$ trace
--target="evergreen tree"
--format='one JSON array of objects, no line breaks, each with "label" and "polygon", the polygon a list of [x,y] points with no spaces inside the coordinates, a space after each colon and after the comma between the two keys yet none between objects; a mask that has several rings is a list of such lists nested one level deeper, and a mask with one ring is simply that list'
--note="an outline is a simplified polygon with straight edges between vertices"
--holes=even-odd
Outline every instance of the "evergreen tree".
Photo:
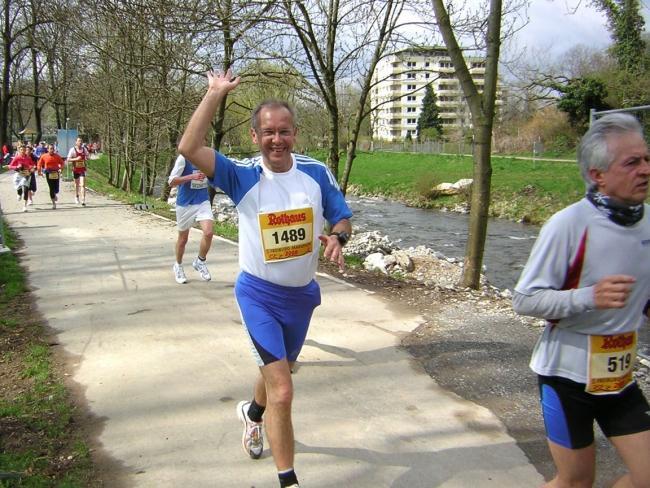
[{"label": "evergreen tree", "polygon": [[424,136],[430,136],[436,138],[442,134],[443,130],[442,120],[439,115],[439,109],[437,105],[437,98],[430,83],[425,89],[425,95],[422,102],[422,109],[417,124],[417,133],[418,141],[422,140]]},{"label": "evergreen tree", "polygon": [[586,130],[589,122],[589,117],[590,109],[603,110],[611,108],[606,102],[607,94],[607,89],[605,83],[598,79],[591,77],[570,79],[565,85],[557,84],[553,87],[562,93],[561,97],[557,105],[559,109],[567,113],[571,125],[580,130]]},{"label": "evergreen tree", "polygon": [[639,74],[644,68],[645,41],[642,36],[645,22],[641,12],[641,0],[592,0],[592,4],[599,10],[605,13],[608,19],[609,27],[614,43],[611,49],[612,53],[617,61],[620,69],[629,73]]}]

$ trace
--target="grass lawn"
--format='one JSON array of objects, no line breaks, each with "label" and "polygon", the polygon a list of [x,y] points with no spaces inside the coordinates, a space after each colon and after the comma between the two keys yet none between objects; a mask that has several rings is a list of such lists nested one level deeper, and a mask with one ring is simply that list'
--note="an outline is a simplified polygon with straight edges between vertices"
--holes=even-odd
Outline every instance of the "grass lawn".
[{"label": "grass lawn", "polygon": [[[395,153],[360,153],[354,161],[350,178],[350,191],[363,194],[380,195],[418,206],[430,208],[450,207],[467,201],[467,195],[447,196],[431,198],[429,194],[432,187],[443,182],[452,183],[463,178],[472,178],[473,170],[472,158],[466,156]],[[556,211],[580,199],[584,193],[584,186],[576,163],[537,161],[507,157],[492,157],[492,189],[491,216],[540,224]]]}]

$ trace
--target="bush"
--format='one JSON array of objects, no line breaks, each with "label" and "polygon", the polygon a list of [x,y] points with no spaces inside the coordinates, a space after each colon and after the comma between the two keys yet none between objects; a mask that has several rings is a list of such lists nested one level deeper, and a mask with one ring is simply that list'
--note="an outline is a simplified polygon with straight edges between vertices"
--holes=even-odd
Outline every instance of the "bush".
[{"label": "bush", "polygon": [[578,136],[574,128],[572,128],[565,113],[561,112],[554,106],[550,106],[537,111],[532,117],[511,134],[496,138],[494,148],[497,153],[530,153],[535,142],[541,141],[547,150],[558,154],[562,154],[575,147]]},{"label": "bush", "polygon": [[435,176],[432,174],[425,174],[415,182],[415,190],[418,195],[426,199],[430,199],[438,197],[434,188],[438,183]]}]

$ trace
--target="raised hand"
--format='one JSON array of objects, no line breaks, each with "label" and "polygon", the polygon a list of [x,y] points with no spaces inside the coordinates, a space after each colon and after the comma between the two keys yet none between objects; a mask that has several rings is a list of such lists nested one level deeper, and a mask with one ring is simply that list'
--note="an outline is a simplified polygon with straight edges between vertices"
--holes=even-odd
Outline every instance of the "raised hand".
[{"label": "raised hand", "polygon": [[222,95],[225,95],[237,87],[241,80],[241,77],[233,77],[232,70],[228,69],[225,73],[221,72],[216,73],[212,71],[207,72],[208,84],[208,90],[216,92]]}]

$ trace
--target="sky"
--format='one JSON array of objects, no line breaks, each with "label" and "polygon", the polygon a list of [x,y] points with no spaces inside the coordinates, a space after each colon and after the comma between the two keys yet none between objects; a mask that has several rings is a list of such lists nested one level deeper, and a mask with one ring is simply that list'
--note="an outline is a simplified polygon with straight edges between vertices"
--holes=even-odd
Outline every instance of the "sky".
[{"label": "sky", "polygon": [[[541,50],[548,53],[551,57],[556,58],[574,46],[581,44],[596,48],[606,48],[611,42],[610,34],[607,28],[607,20],[604,15],[588,5],[588,0],[531,0],[528,11],[529,23],[516,35],[514,44],[521,49],[532,50]],[[650,31],[650,0],[642,0],[643,12],[646,22],[646,31]]]}]

